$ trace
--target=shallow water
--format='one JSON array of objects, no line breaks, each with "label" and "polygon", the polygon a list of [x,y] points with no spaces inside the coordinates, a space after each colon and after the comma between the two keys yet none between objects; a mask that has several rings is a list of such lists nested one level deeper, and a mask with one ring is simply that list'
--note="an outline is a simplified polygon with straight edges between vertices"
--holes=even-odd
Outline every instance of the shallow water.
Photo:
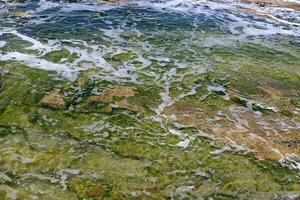
[{"label": "shallow water", "polygon": [[300,148],[300,19],[299,13],[290,9],[271,8],[276,12],[275,18],[265,18],[244,12],[241,8],[263,9],[255,6],[233,2],[225,3],[173,0],[169,1],[132,1],[113,4],[100,1],[94,2],[89,1],[76,3],[41,1],[17,3],[0,3],[0,198],[5,199],[297,199],[300,194],[299,164]]}]

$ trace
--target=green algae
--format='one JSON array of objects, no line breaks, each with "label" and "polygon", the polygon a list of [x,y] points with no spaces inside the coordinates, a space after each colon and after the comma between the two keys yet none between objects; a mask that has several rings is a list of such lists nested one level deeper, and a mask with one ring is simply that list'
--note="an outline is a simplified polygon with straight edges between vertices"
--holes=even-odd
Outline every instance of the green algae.
[{"label": "green algae", "polygon": [[30,42],[22,40],[21,38],[12,34],[8,33],[6,34],[0,35],[0,40],[4,40],[7,42],[5,46],[1,48],[0,48],[2,51],[9,52],[17,52],[31,54],[35,55],[39,53],[35,50],[29,48],[33,45],[31,42]]},{"label": "green algae", "polygon": [[135,89],[136,95],[132,97],[129,98],[129,102],[131,102],[133,103],[147,108],[148,111],[153,111],[161,102],[161,98],[159,95],[159,94],[162,90],[158,87],[153,86],[149,85],[145,85],[144,87],[138,87]]},{"label": "green algae", "polygon": [[112,60],[114,61],[118,61],[123,62],[128,61],[132,59],[133,59],[134,55],[132,53],[128,52],[123,52],[125,53],[120,53],[112,56]]},{"label": "green algae", "polygon": [[[210,139],[198,137],[194,127],[178,127],[158,114],[155,110],[163,101],[161,94],[165,89],[162,82],[157,81],[168,71],[177,66],[173,61],[157,61],[152,57],[151,64],[141,71],[137,71],[140,83],[117,82],[94,79],[91,75],[105,73],[100,69],[91,69],[81,73],[75,82],[54,79],[57,75],[30,68],[15,62],[1,63],[1,69],[10,70],[1,77],[0,96],[0,141],[1,145],[0,156],[1,169],[12,181],[0,179],[1,184],[17,190],[18,198],[57,199],[203,199],[271,199],[274,195],[300,191],[299,175],[297,171],[283,167],[276,163],[259,160],[251,153],[226,151],[217,155],[210,153],[218,149]],[[190,91],[192,86],[197,86],[196,93],[176,100],[175,105],[190,105],[201,111],[201,117],[213,117],[219,111],[234,105],[245,107],[252,100],[257,101],[267,99],[272,96],[261,87],[264,80],[268,80],[281,91],[299,91],[299,76],[293,70],[298,62],[298,58],[289,54],[249,44],[235,48],[211,48],[209,53],[197,45],[191,44],[189,49],[173,48],[174,43],[180,43],[183,38],[190,38],[190,31],[183,31],[179,34],[169,33],[153,34],[151,38],[143,37],[121,36],[129,42],[147,42],[158,47],[164,47],[164,55],[184,61],[193,67],[195,58],[207,57],[209,61],[202,59],[200,64],[209,68],[208,73],[200,74],[194,73],[185,75],[190,69],[177,69],[176,79],[183,78],[183,81],[173,81],[170,85],[169,92],[172,99]],[[111,108],[112,103],[90,102],[88,98],[94,94],[94,90],[101,92],[121,85],[134,88],[135,95],[131,97],[113,97],[113,102],[127,99],[130,104],[141,106],[144,112],[135,112],[127,108]],[[80,39],[83,32],[91,40],[104,44],[97,34],[102,35],[99,31],[81,30],[73,34],[62,33],[63,28],[49,24],[36,26],[42,30],[37,33],[39,37],[53,39],[64,38]],[[56,89],[60,90],[60,94],[67,103],[66,109],[55,109],[39,104],[42,98]],[[108,54],[105,58],[113,62],[113,67],[117,68],[120,62],[128,62],[138,67],[143,67],[136,59],[135,51],[116,54]],[[78,57],[65,49],[50,52],[41,58],[54,63],[72,62]],[[279,114],[289,118],[297,118],[292,113],[294,106],[299,108],[298,97],[295,94]],[[23,41],[19,47],[8,44],[3,51],[18,51],[26,53],[36,53],[25,49],[32,45]],[[188,137],[196,137],[187,148],[181,148],[176,145]],[[240,96],[225,101],[224,97],[228,91],[236,91]],[[225,87],[226,91],[208,91],[207,87],[213,85]],[[0,187],[0,199],[6,199],[9,189]],[[252,110],[278,116],[272,112],[268,113],[263,107],[254,106]],[[171,135],[167,129],[172,127],[186,136]],[[151,51],[143,54],[146,59],[153,55]],[[144,72],[152,72],[159,77],[147,76]],[[44,31],[51,29],[54,35],[50,36]],[[291,94],[287,92],[282,97],[290,98]],[[105,16],[109,15],[104,12],[98,15]],[[268,104],[276,101],[271,99]],[[222,58],[222,62],[215,59]]]},{"label": "green algae", "polygon": [[60,49],[62,50],[52,51],[48,53],[45,56],[41,57],[48,61],[50,61],[54,63],[59,63],[65,61],[72,62],[77,58],[79,58],[77,54],[76,53],[72,53],[72,54],[66,49]]},{"label": "green algae", "polygon": [[[154,199],[181,198],[212,197],[216,199],[246,199],[261,194],[268,195],[290,191],[300,191],[300,185],[297,173],[283,167],[257,160],[253,157],[226,152],[217,157],[209,154],[215,149],[208,139],[199,138],[188,148],[184,150],[175,146],[181,139],[174,135],[166,134],[160,123],[149,122],[146,117],[153,115],[153,110],[162,102],[159,93],[163,91],[159,87],[151,86],[135,86],[135,96],[128,98],[129,102],[142,106],[149,110],[146,116],[140,115],[136,118],[137,114],[125,109],[115,109],[107,114],[103,110],[107,104],[90,104],[85,99],[90,95],[88,88],[100,87],[101,88],[112,87],[115,83],[90,83],[90,79],[86,76],[79,91],[75,91],[64,98],[69,99],[71,105],[76,105],[73,109],[59,110],[41,107],[39,102],[45,94],[59,88],[70,92],[73,84],[63,84],[59,81],[52,80],[47,73],[22,66],[15,66],[13,74],[7,73],[2,79],[5,83],[1,93],[1,124],[2,144],[14,146],[0,152],[2,163],[1,169],[6,170],[13,182],[27,173],[42,174],[54,180],[40,180],[33,177],[21,180],[22,188],[17,182],[18,196],[29,194],[46,199],[124,199],[133,198]],[[183,98],[180,102],[187,103],[204,110],[216,112],[232,103],[239,103],[244,106],[244,102],[224,101],[223,94],[213,93],[203,100],[202,96],[208,94],[207,87],[210,83],[202,82],[202,86],[197,90],[197,94]],[[90,129],[86,128],[99,121],[105,121],[109,126],[94,133]],[[46,192],[42,195],[31,190],[23,191],[29,180]],[[66,184],[69,189],[65,191],[55,180],[61,178],[60,173],[67,174]],[[58,138],[61,148],[49,142],[49,138]],[[179,190],[193,184],[194,189],[190,191]],[[76,93],[84,93],[82,100],[76,98]],[[181,92],[175,88],[172,96],[177,96]],[[68,169],[75,169],[79,171],[72,172],[59,172]],[[194,131],[188,128],[184,132],[193,135]],[[187,86],[196,82],[189,80],[185,82]],[[214,79],[220,84],[224,84],[223,80]],[[55,191],[57,191],[53,198],[48,196]],[[225,86],[231,89],[236,87],[231,85]],[[39,145],[43,139],[45,144]],[[199,80],[206,80],[199,76]],[[24,75],[19,77],[18,72]],[[14,91],[19,91],[17,96]],[[34,88],[33,92],[27,93]],[[6,196],[5,191],[2,196]],[[117,101],[122,99],[113,99]]]},{"label": "green algae", "polygon": [[[48,74],[46,72],[27,68],[21,65],[17,65],[11,68],[15,72],[6,74],[2,79],[5,84],[4,90],[0,94],[0,107],[1,113],[3,117],[0,119],[1,123],[9,124],[18,123],[27,123],[27,118],[24,114],[31,110],[38,101],[42,97],[41,93],[41,89],[51,88],[54,85],[49,84]],[[55,80],[53,83],[55,84]]]}]

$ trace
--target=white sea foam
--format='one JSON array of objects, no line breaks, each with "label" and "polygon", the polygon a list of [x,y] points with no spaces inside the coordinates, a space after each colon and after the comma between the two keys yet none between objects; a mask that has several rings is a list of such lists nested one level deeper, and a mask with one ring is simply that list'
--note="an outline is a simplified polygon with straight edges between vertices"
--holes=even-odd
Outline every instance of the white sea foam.
[{"label": "white sea foam", "polygon": [[17,52],[11,52],[9,53],[0,55],[0,60],[3,61],[7,61],[14,60],[19,61],[25,64],[30,67],[37,68],[47,71],[54,71],[58,72],[63,75],[71,79],[72,80],[76,79],[76,74],[74,74],[73,70],[68,69],[65,65],[61,64],[58,64],[47,61],[43,59],[40,59],[35,56]]},{"label": "white sea foam", "polygon": [[18,31],[11,29],[2,29],[4,30],[0,30],[0,35],[7,34],[11,34],[16,36],[23,40],[28,42],[32,44],[32,46],[28,47],[25,48],[28,49],[33,50],[37,50],[41,53],[45,54],[51,51],[59,49],[58,48],[58,46],[53,45],[51,46],[47,44],[41,42],[33,38],[20,33]]},{"label": "white sea foam", "polygon": [[[39,3],[39,8],[35,11],[39,12],[54,8],[58,8],[62,12],[85,11],[100,12],[118,8],[124,6],[137,6],[141,8],[149,8],[154,9],[160,12],[178,12],[187,15],[200,15],[200,14],[217,19],[221,23],[228,26],[233,34],[258,35],[263,35],[278,34],[300,36],[300,30],[292,27],[293,25],[298,26],[300,24],[296,22],[291,22],[278,16],[282,16],[287,15],[287,8],[283,12],[278,8],[268,8],[267,12],[261,8],[255,5],[238,3],[235,1],[229,1],[225,3],[202,0],[173,0],[151,1],[139,1],[141,0],[132,1],[120,4],[108,4],[101,1],[90,3],[87,2],[74,4],[70,3],[58,3],[41,0]],[[270,19],[266,19],[264,22],[247,18],[244,14],[237,10],[241,7],[254,10],[255,10],[262,15],[266,15]],[[31,23],[42,23],[46,22],[45,19],[32,19]],[[296,14],[296,12],[290,11],[290,17],[297,18],[299,19],[299,14]],[[106,34],[112,36],[116,34],[115,30],[112,32],[108,30]],[[291,27],[278,26],[276,22],[283,24],[290,25]],[[227,19],[227,24],[225,24],[224,19]],[[276,13],[276,17],[272,15],[272,13]],[[240,28],[243,32],[238,31]]]},{"label": "white sea foam", "polygon": [[291,2],[300,4],[300,0],[282,0],[286,2]]},{"label": "white sea foam", "polygon": [[191,139],[186,139],[182,141],[181,141],[175,145],[179,147],[180,147],[184,149],[188,147],[189,146],[191,141],[189,140]]},{"label": "white sea foam", "polygon": [[60,4],[56,2],[44,0],[40,0],[38,4],[39,6],[36,11],[38,12],[42,12],[42,11],[58,7],[60,6]]},{"label": "white sea foam", "polygon": [[110,4],[98,2],[99,3],[90,3],[86,2],[74,3],[54,2],[52,1],[40,0],[38,4],[39,6],[36,11],[39,12],[55,8],[59,8],[59,10],[64,12],[81,11],[90,11],[97,12],[109,10],[113,8],[116,8],[117,6]]},{"label": "white sea foam", "polygon": [[62,8],[61,10],[65,12],[80,11],[90,11],[97,12],[106,11],[118,7],[114,5],[102,4],[91,4],[77,3],[75,4],[63,4]]},{"label": "white sea foam", "polygon": [[[237,10],[242,6],[256,10],[260,13],[260,7],[253,5],[249,5],[238,3],[234,1],[230,1],[226,3],[206,1],[182,0],[168,0],[166,1],[135,1],[136,4],[141,7],[147,7],[158,10],[164,12],[177,12],[188,15],[196,15],[203,14],[208,17],[213,17],[220,20],[220,24],[225,19],[230,20],[225,25],[229,26],[230,31],[234,34],[257,35],[274,35],[276,34],[300,36],[300,31],[298,28],[279,26],[275,22],[283,23],[289,25],[299,25],[298,23],[292,22],[275,17],[271,15],[268,15],[268,17],[274,20],[270,20],[260,21],[247,18],[245,14]],[[272,10],[273,13],[276,12],[278,17],[281,13],[276,10]],[[238,31],[241,28],[242,32]],[[295,15],[295,12],[291,12]],[[296,17],[300,17],[297,14]],[[286,14],[286,12],[282,14]]]},{"label": "white sea foam", "polygon": [[292,169],[295,169],[300,171],[300,160],[299,156],[298,156],[295,154],[286,154],[280,161],[280,163],[284,166],[288,167]]},{"label": "white sea foam", "polygon": [[0,48],[2,48],[8,43],[6,41],[0,41]]},{"label": "white sea foam", "polygon": [[[43,43],[35,39],[20,33],[15,30],[5,29],[0,31],[0,35],[7,34],[11,34],[16,36],[23,40],[28,42],[32,44],[30,47],[26,47],[26,49],[38,51],[38,55],[21,53],[22,52],[12,52],[4,53],[0,52],[0,60],[3,61],[15,60],[23,63],[30,67],[42,69],[48,71],[55,71],[60,74],[68,78],[72,81],[76,79],[79,72],[87,69],[93,67],[98,67],[103,69],[107,71],[112,71],[114,70],[102,57],[99,46],[90,45],[83,41],[66,41],[68,40],[61,41],[53,40],[49,40],[48,43]],[[44,59],[41,57],[48,53],[56,50],[60,50],[63,48],[67,49],[71,54],[75,53],[79,56],[76,60],[71,63],[66,62],[62,63],[54,63]],[[68,42],[74,45],[82,45],[86,47],[86,49],[81,49],[83,48],[64,45],[60,42]]]}]

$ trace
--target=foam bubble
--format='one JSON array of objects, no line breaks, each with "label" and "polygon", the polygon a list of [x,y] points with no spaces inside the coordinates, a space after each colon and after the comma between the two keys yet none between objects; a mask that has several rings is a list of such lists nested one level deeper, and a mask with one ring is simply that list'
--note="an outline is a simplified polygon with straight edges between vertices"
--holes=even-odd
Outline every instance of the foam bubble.
[{"label": "foam bubble", "polygon": [[282,1],[289,2],[296,3],[300,4],[300,0],[284,0]]},{"label": "foam bubble", "polygon": [[0,48],[2,48],[8,43],[6,41],[0,41]]},{"label": "foam bubble", "polygon": [[74,80],[77,78],[77,73],[75,73],[79,70],[75,70],[75,71],[67,67],[66,65],[53,63],[45,60],[44,59],[40,59],[33,55],[28,55],[23,53],[15,52],[9,52],[11,53],[4,54],[0,54],[0,60],[3,61],[7,61],[14,60],[19,61],[30,67],[41,69],[47,71],[55,71],[62,75],[67,77],[68,78],[73,81]]},{"label": "foam bubble", "polygon": [[115,5],[104,3],[99,2],[97,3],[79,2],[75,4],[75,3],[56,2],[43,0],[40,0],[38,4],[39,6],[36,10],[37,12],[41,12],[47,10],[55,8],[59,8],[60,10],[64,12],[81,11],[90,11],[97,12],[109,10],[116,7]]},{"label": "foam bubble", "polygon": [[[168,0],[166,1],[135,1],[136,4],[141,7],[147,7],[158,10],[162,12],[178,12],[187,15],[196,15],[203,14],[208,17],[213,17],[219,20],[224,26],[228,26],[232,34],[242,34],[250,36],[261,35],[273,35],[277,34],[299,36],[300,34],[300,30],[296,28],[292,27],[293,25],[298,26],[300,24],[295,22],[290,22],[287,20],[282,19],[269,14],[265,14],[271,19],[266,19],[263,22],[258,20],[253,19],[253,17],[249,19],[248,15],[247,15],[239,10],[240,7],[250,8],[257,11],[258,13],[262,13],[259,7],[254,5],[250,5],[238,3],[234,1],[230,1],[225,3],[219,2],[204,1],[184,0]],[[276,13],[277,16],[281,16],[286,15],[287,10],[284,12],[279,12],[279,9],[273,9],[268,13]],[[276,23],[291,25],[291,27],[279,26]],[[292,11],[295,19],[300,16]],[[226,19],[227,23],[223,20]],[[241,29],[242,32],[237,30]]]},{"label": "foam bubble", "polygon": [[298,156],[295,154],[286,154],[280,161],[280,163],[284,166],[288,167],[292,169],[295,169],[300,171],[300,160],[299,156]]}]

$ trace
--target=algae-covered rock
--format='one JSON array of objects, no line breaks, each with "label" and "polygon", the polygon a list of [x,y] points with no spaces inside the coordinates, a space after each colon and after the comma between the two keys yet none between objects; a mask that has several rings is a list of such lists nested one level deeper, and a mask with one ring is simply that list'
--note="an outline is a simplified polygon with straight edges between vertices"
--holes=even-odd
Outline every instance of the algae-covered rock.
[{"label": "algae-covered rock", "polygon": [[113,102],[115,96],[116,97],[122,97],[126,98],[127,97],[131,97],[135,95],[135,93],[133,89],[128,87],[117,87],[115,88],[106,90],[99,95],[92,96],[88,99],[90,99],[90,101],[99,102],[108,103]]},{"label": "algae-covered rock", "polygon": [[8,15],[11,17],[18,18],[28,18],[28,19],[33,17],[34,12],[32,10],[28,10],[26,11],[18,11],[12,12]]},{"label": "algae-covered rock", "polygon": [[117,101],[113,104],[113,107],[118,108],[123,108],[131,110],[138,113],[143,111],[143,107],[142,107],[138,105],[131,104],[127,101],[129,100],[123,99],[125,100]]},{"label": "algae-covered rock", "polygon": [[122,61],[120,62],[128,61],[133,58],[133,55],[131,53],[127,52],[123,53],[120,53],[112,56],[112,60],[115,61]]},{"label": "algae-covered rock", "polygon": [[143,111],[144,110],[142,106],[128,100],[136,95],[135,91],[130,87],[126,87],[121,86],[110,89],[107,89],[103,91],[100,95],[94,95],[89,97],[89,101],[93,103],[102,103],[106,104],[102,110],[103,112],[110,113],[114,107],[115,108],[127,109],[138,113]]},{"label": "algae-covered rock", "polygon": [[117,3],[125,0],[105,0],[106,2],[113,3]]},{"label": "algae-covered rock", "polygon": [[[194,2],[190,8],[188,2],[167,8],[159,9],[161,2],[156,2],[155,9],[142,5],[107,4],[101,1],[99,5],[40,2],[32,2],[18,5],[7,10],[24,10],[28,7],[37,11],[33,19],[27,20],[21,14],[1,15],[0,26],[6,28],[0,31],[0,99],[0,199],[43,199],[47,200],[106,199],[193,199],[264,200],[283,199],[300,191],[299,168],[300,143],[299,136],[299,50],[293,27],[283,27],[270,21],[258,20],[247,15],[236,13],[236,9],[228,11],[228,3],[225,8],[211,9],[210,2]],[[277,30],[277,34],[271,34],[271,30]],[[285,15],[290,17],[288,10]]]},{"label": "algae-covered rock", "polygon": [[42,57],[48,61],[55,63],[58,63],[67,61],[71,62],[78,57],[76,53],[71,54],[67,49],[63,48],[64,49],[52,51],[48,53],[44,56]]}]

